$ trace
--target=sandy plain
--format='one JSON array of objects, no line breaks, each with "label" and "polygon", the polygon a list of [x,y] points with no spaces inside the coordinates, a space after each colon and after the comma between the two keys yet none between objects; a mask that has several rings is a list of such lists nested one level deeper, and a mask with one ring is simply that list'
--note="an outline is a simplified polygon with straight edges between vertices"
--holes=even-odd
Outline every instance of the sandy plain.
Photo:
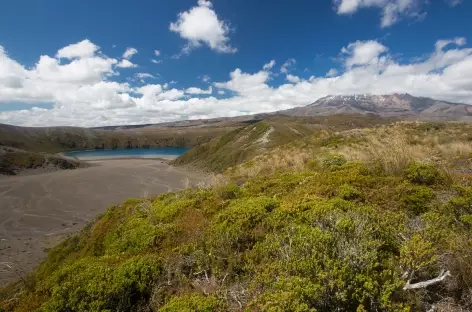
[{"label": "sandy plain", "polygon": [[26,275],[45,258],[47,249],[52,247],[70,234],[79,231],[89,222],[112,205],[119,204],[130,198],[156,195],[163,192],[181,189],[187,184],[196,185],[204,179],[203,175],[168,165],[165,161],[153,159],[118,159],[110,160],[90,161],[88,168],[12,176],[0,176],[0,286]]}]

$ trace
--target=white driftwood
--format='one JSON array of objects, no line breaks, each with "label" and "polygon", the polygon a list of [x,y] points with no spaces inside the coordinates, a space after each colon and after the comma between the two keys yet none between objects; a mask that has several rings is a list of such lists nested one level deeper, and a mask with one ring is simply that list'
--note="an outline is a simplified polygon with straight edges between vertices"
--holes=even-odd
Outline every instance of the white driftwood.
[{"label": "white driftwood", "polygon": [[404,286],[403,290],[418,289],[425,288],[432,285],[439,283],[443,281],[448,277],[451,276],[450,271],[445,271],[447,272],[442,271],[439,276],[433,279],[425,281],[412,284],[411,284],[409,280],[405,286]]}]

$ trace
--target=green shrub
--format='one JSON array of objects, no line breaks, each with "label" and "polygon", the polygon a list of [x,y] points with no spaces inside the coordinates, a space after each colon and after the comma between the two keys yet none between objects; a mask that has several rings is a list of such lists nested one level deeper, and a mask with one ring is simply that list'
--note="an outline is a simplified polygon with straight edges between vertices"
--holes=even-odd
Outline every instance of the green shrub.
[{"label": "green shrub", "polygon": [[460,220],[467,225],[468,228],[472,230],[472,215],[470,214],[468,215],[464,215],[460,217]]},{"label": "green shrub", "polygon": [[320,165],[318,161],[314,159],[310,159],[312,160],[308,160],[306,164],[306,167],[311,170],[315,170],[313,171],[320,169]]},{"label": "green shrub", "polygon": [[425,186],[419,185],[405,185],[400,188],[400,201],[405,209],[415,215],[419,215],[426,212],[430,209],[431,205],[431,201],[435,198],[435,192],[430,188]]},{"label": "green shrub", "polygon": [[226,200],[233,199],[237,198],[241,193],[241,188],[237,185],[232,183],[227,185],[223,188],[223,189],[221,193],[221,198]]},{"label": "green shrub", "polygon": [[161,201],[155,202],[152,206],[152,212],[151,217],[153,221],[157,223],[162,222],[166,223],[171,222],[184,210],[189,207],[193,206],[195,203],[195,199],[175,199],[171,198],[166,201]]},{"label": "green shrub", "polygon": [[468,214],[472,214],[472,187],[457,187],[457,188],[459,195],[450,199],[449,204],[458,215]]},{"label": "green shrub", "polygon": [[215,217],[211,227],[212,235],[218,243],[227,244],[245,245],[253,241],[255,234],[253,231],[278,204],[277,201],[267,197],[261,196],[262,197],[238,199],[234,201],[223,211]]},{"label": "green shrub", "polygon": [[419,162],[412,162],[405,170],[405,175],[408,180],[414,183],[425,185],[433,185],[442,182],[444,178],[440,170],[431,164]]},{"label": "green shrub", "polygon": [[361,192],[356,188],[351,185],[347,184],[344,184],[340,186],[337,191],[338,196],[346,200],[355,200],[360,198],[361,196]]},{"label": "green shrub", "polygon": [[44,286],[51,293],[51,297],[39,310],[40,312],[55,311],[70,311],[81,312],[122,311],[129,310],[149,294],[150,285],[155,277],[160,273],[160,261],[152,256],[137,256],[121,262],[116,256],[96,258],[92,257],[84,258],[63,267],[52,275],[46,282]]},{"label": "green shrub", "polygon": [[214,296],[205,296],[201,294],[193,293],[195,294],[181,295],[183,296],[174,297],[165,305],[158,310],[161,312],[219,312],[219,311],[223,312],[228,310],[224,303],[223,303]]},{"label": "green shrub", "polygon": [[323,161],[323,167],[329,169],[334,169],[343,165],[347,162],[344,156],[342,155],[327,155]]},{"label": "green shrub", "polygon": [[154,225],[150,223],[148,218],[140,217],[132,217],[122,223],[112,232],[106,236],[104,243],[106,253],[113,254],[127,252],[136,253],[158,245],[166,236],[171,236],[176,234],[175,226],[168,224],[162,224]]}]

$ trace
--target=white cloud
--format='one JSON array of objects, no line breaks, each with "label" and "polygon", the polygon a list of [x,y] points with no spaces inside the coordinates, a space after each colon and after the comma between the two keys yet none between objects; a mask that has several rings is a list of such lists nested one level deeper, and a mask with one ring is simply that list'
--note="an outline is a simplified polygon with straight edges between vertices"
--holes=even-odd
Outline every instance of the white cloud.
[{"label": "white cloud", "polygon": [[286,76],[287,81],[288,81],[292,83],[297,83],[301,81],[301,78],[300,77],[289,74],[289,75]]},{"label": "white cloud", "polygon": [[276,63],[275,60],[271,60],[271,61],[263,66],[263,70],[266,70],[267,71],[271,69],[275,66]]},{"label": "white cloud", "polygon": [[331,68],[326,74],[327,77],[333,77],[337,75],[338,75],[338,70],[337,70],[333,68]]},{"label": "white cloud", "polygon": [[[338,14],[353,14],[359,10],[359,9],[373,7],[381,9],[382,13],[381,24],[382,27],[389,27],[401,19],[406,17],[407,18],[422,19],[427,15],[423,10],[423,6],[429,2],[428,0],[333,0]],[[463,0],[446,0],[444,1],[452,6],[457,6]]]},{"label": "white cloud", "polygon": [[[462,37],[438,41],[429,55],[409,62],[398,61],[395,55],[389,53],[387,47],[375,41],[360,41],[349,44],[340,53],[345,65],[334,77],[314,76],[308,78],[298,77],[297,83],[286,83],[276,86],[268,85],[272,75],[262,63],[261,70],[250,73],[237,69],[231,72],[227,81],[213,82],[211,91],[217,88],[215,97],[206,90],[195,88],[168,88],[172,84],[147,84],[136,86],[115,81],[118,61],[97,52],[80,58],[76,56],[63,64],[57,57],[41,56],[35,66],[28,68],[16,61],[0,46],[0,104],[16,102],[29,103],[33,106],[39,103],[53,103],[53,109],[32,108],[27,110],[0,112],[0,123],[5,123],[32,126],[63,125],[92,126],[122,124],[157,123],[182,119],[192,119],[241,115],[274,111],[309,104],[326,95],[342,95],[364,93],[380,94],[405,93],[455,102],[472,103],[472,50]],[[200,90],[207,96],[193,95],[192,91],[200,94]]]},{"label": "white cloud", "polygon": [[120,61],[117,65],[117,67],[122,68],[134,68],[138,67],[138,66],[127,59],[124,59]]},{"label": "white cloud", "polygon": [[356,65],[365,65],[374,63],[378,63],[381,59],[379,59],[379,55],[389,50],[384,46],[376,41],[370,41],[357,41],[353,43],[350,43],[347,47],[342,49],[342,53],[347,56],[345,63],[346,67],[350,68]]},{"label": "white cloud", "polygon": [[211,77],[208,75],[204,75],[196,77],[202,80],[200,81],[206,82],[204,83],[209,83],[211,81]]},{"label": "white cloud", "polygon": [[[180,13],[176,22],[170,24],[169,28],[171,31],[179,34],[181,38],[187,40],[187,46],[181,51],[185,54],[189,54],[190,50],[205,44],[213,50],[222,53],[234,53],[238,50],[229,44],[230,38],[229,39],[230,27],[226,22],[220,20],[214,10],[211,2],[204,0],[198,0],[198,6],[192,8],[188,11]],[[174,58],[180,58],[181,54],[179,54],[174,56]]]},{"label": "white cloud", "polygon": [[[117,108],[129,108],[135,106],[134,99],[127,93],[131,90],[128,84],[105,80],[115,75],[114,68],[118,62],[114,59],[95,54],[100,49],[90,42],[82,41],[59,50],[54,58],[45,55],[41,56],[33,68],[28,69],[10,58],[6,53],[4,47],[0,48],[0,102],[12,102],[19,101],[24,103],[53,102],[55,111],[52,116],[56,116],[60,112],[70,112],[79,108],[86,108],[90,111]],[[51,111],[35,110],[26,110],[22,113],[14,112],[20,114],[32,113],[37,114]],[[59,58],[65,58],[71,60],[67,63],[61,63]]]},{"label": "white cloud", "polygon": [[281,67],[280,71],[285,74],[287,74],[290,70],[296,63],[296,60],[292,58],[290,59],[288,59]]},{"label": "white cloud", "polygon": [[460,4],[460,2],[461,4],[463,0],[447,0],[445,1],[449,3],[449,6],[450,4],[453,8],[454,7]]},{"label": "white cloud", "polygon": [[467,43],[466,38],[462,37],[456,37],[456,38],[449,40],[439,40],[437,41],[435,46],[437,51],[443,50],[443,48],[451,44],[454,44],[458,46],[462,46],[466,44]]},{"label": "white cloud", "polygon": [[64,58],[68,59],[79,58],[84,58],[89,57],[95,54],[95,52],[100,48],[94,44],[87,39],[75,44],[72,44],[59,50],[56,55],[57,58]]},{"label": "white cloud", "polygon": [[159,64],[162,63],[162,60],[151,59],[151,62],[155,64]]},{"label": "white cloud", "polygon": [[157,57],[159,57],[161,53],[160,52],[160,51],[156,49],[155,51],[154,49],[154,55]]},{"label": "white cloud", "polygon": [[243,73],[239,68],[230,73],[231,80],[224,82],[218,82],[213,84],[218,88],[227,89],[243,95],[251,94],[256,92],[263,91],[267,90],[269,88],[266,84],[269,78],[269,72],[262,70],[257,73],[253,74]]},{"label": "white cloud", "polygon": [[185,90],[185,93],[189,94],[198,95],[208,95],[212,94],[213,90],[211,86],[210,86],[208,90],[204,90],[196,87],[192,87]]},{"label": "white cloud", "polygon": [[141,79],[155,78],[155,76],[151,74],[147,73],[136,73],[135,76],[136,78]]},{"label": "white cloud", "polygon": [[130,48],[127,48],[125,52],[124,52],[122,57],[125,59],[131,59],[132,56],[138,53],[137,49],[129,47]]}]

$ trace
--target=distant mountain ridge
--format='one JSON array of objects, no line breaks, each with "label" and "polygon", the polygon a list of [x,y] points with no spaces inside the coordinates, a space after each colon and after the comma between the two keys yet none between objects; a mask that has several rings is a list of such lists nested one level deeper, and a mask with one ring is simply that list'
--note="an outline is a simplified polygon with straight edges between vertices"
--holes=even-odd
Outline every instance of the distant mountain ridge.
[{"label": "distant mountain ridge", "polygon": [[472,105],[446,102],[425,97],[416,97],[409,94],[375,95],[363,94],[357,95],[339,96],[326,96],[304,107],[298,107],[283,111],[277,113],[293,116],[310,116],[340,114],[352,113],[365,114],[375,114],[387,117],[391,117],[412,118],[428,120],[439,120],[472,121]]},{"label": "distant mountain ridge", "polygon": [[309,105],[276,112],[259,114],[196,120],[186,120],[155,124],[133,125],[120,125],[90,128],[70,127],[24,127],[0,124],[0,146],[11,147],[33,152],[56,152],[100,148],[110,149],[115,148],[148,147],[192,147],[209,141],[231,131],[274,117],[310,117],[336,115],[344,115],[345,121],[357,115],[371,115],[376,118],[382,117],[409,120],[443,120],[472,122],[472,105],[453,103],[422,97],[416,97],[409,94],[375,95],[361,94],[344,96],[326,96]]}]

